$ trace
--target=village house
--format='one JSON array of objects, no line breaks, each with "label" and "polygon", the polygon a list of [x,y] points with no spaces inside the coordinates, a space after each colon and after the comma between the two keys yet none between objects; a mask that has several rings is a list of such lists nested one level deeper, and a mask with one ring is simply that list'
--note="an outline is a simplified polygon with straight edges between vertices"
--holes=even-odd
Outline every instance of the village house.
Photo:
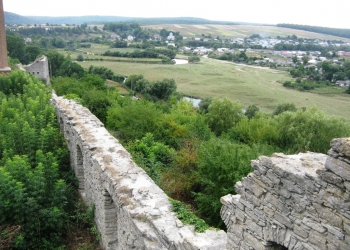
[{"label": "village house", "polygon": [[335,81],[337,82],[332,85],[336,86],[345,88],[350,86],[350,80],[344,80],[346,81],[342,80],[337,80],[339,81]]}]

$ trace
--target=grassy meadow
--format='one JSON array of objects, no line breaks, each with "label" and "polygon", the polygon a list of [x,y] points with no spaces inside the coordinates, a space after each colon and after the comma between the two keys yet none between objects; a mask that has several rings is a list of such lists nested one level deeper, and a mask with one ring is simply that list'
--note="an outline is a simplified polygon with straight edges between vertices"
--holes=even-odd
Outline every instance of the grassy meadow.
[{"label": "grassy meadow", "polygon": [[159,80],[165,78],[173,78],[176,82],[179,92],[185,95],[202,98],[207,97],[229,98],[233,101],[238,101],[246,107],[253,104],[257,105],[262,111],[271,113],[279,104],[286,103],[294,103],[298,107],[307,107],[316,106],[330,115],[335,115],[342,116],[350,121],[350,95],[343,93],[343,89],[329,87],[325,90],[319,89],[313,92],[301,92],[296,90],[288,89],[282,86],[283,82],[291,79],[288,72],[272,69],[238,64],[205,58],[201,58],[200,63],[196,64],[171,65],[159,64],[128,63],[103,61],[83,62],[79,62],[85,69],[91,65],[100,66],[104,66],[112,70],[116,73],[128,76],[132,74],[142,74],[147,79],[152,80]]}]

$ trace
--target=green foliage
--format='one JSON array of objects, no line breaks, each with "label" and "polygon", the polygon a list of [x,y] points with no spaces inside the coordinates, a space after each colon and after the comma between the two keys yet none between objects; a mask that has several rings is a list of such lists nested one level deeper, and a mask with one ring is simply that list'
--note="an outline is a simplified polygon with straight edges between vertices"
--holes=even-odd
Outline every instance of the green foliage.
[{"label": "green foliage", "polygon": [[51,74],[53,77],[60,76],[60,69],[62,65],[66,59],[63,55],[57,51],[53,50],[50,50],[44,54],[47,56],[50,66]]},{"label": "green foliage", "polygon": [[262,144],[275,145],[279,136],[277,130],[277,126],[274,120],[267,116],[257,116],[259,117],[254,117],[250,119],[246,117],[241,119],[239,123],[233,128],[228,132],[228,137],[239,141],[249,145],[258,144]]},{"label": "green foliage", "polygon": [[285,152],[290,153],[296,153],[309,151],[316,152],[325,153],[330,149],[329,143],[333,138],[346,137],[350,135],[350,127],[348,123],[346,123],[344,119],[337,117],[327,116],[321,111],[316,108],[309,108],[305,110],[299,110],[295,112],[284,112],[275,117],[279,136],[277,144],[279,147],[285,149]]},{"label": "green foliage", "polygon": [[70,61],[71,60],[66,60],[61,64],[60,69],[58,74],[61,76],[63,76],[79,78],[83,77],[85,73],[85,71],[78,63]]},{"label": "green foliage", "polygon": [[118,82],[122,82],[124,80],[124,76],[116,75],[115,75],[113,71],[105,67],[91,66],[93,65],[91,65],[88,70],[88,73],[97,75],[98,76],[105,80],[107,80],[105,79],[114,80]]},{"label": "green foliage", "polygon": [[208,113],[209,109],[209,105],[210,105],[213,99],[211,97],[207,97],[203,99],[202,99],[199,104],[199,110],[203,113]]},{"label": "green foliage", "polygon": [[189,224],[194,226],[195,228],[195,232],[197,232],[201,233],[210,228],[203,219],[198,218],[198,217],[187,209],[180,201],[169,198],[170,203],[171,201],[172,207],[172,211],[176,213],[177,213],[177,218],[181,220],[184,224]]},{"label": "green foliage", "polygon": [[116,104],[108,110],[107,120],[106,124],[110,129],[118,131],[120,137],[126,140],[131,140],[140,139],[148,132],[154,133],[158,127],[157,125],[162,114],[162,112],[157,109],[155,104],[145,101],[133,101],[129,100],[122,104],[122,107],[120,104]]},{"label": "green foliage", "polygon": [[161,81],[156,81],[151,83],[148,87],[146,91],[146,93],[147,93],[160,99],[162,99],[167,100],[170,96],[171,94],[175,92],[177,87],[175,81],[172,79],[164,79]]},{"label": "green foliage", "polygon": [[250,105],[245,112],[244,115],[250,119],[254,117],[257,113],[258,111],[259,113],[259,108],[255,105]]},{"label": "green foliage", "polygon": [[289,111],[293,112],[297,111],[297,109],[294,103],[285,103],[278,105],[274,112],[273,111],[272,116],[278,115],[284,112]]},{"label": "green foliage", "polygon": [[350,94],[350,86],[349,86],[346,91],[346,93]]},{"label": "green foliage", "polygon": [[318,82],[306,80],[300,81],[296,80],[298,81],[293,82],[289,81],[285,81],[282,85],[288,88],[296,89],[301,91],[305,91],[312,90],[316,88],[318,88],[325,87],[330,85],[330,82],[326,81],[324,82],[316,81]]},{"label": "green foliage", "polygon": [[77,57],[77,61],[81,61],[80,62],[84,61],[84,58],[80,53]]},{"label": "green foliage", "polygon": [[175,152],[172,148],[154,140],[154,136],[150,133],[146,133],[146,134],[141,140],[137,140],[129,144],[128,148],[132,151],[136,161],[147,173],[156,183],[159,183],[160,176],[165,167],[171,165],[174,160],[175,156]]},{"label": "green foliage", "polygon": [[158,99],[161,99],[166,100],[175,92],[177,87],[175,81],[172,79],[166,79],[166,78],[160,81],[150,82],[141,75],[131,75],[125,80],[125,85],[129,87],[132,91],[141,92],[142,94],[149,95]]},{"label": "green foliage", "polygon": [[208,125],[215,134],[219,136],[223,133],[226,132],[236,124],[240,120],[243,115],[243,111],[242,110],[243,106],[237,102],[234,103],[229,100],[225,98],[221,100],[219,99],[214,99],[209,106],[207,116]]},{"label": "green foliage", "polygon": [[15,94],[19,93],[20,94],[24,93],[23,92],[24,85],[26,85],[33,81],[32,77],[15,70],[10,75],[6,76],[2,74],[0,76],[0,91],[6,95]]},{"label": "green foliage", "polygon": [[214,138],[201,144],[198,152],[199,158],[199,177],[200,191],[195,193],[195,200],[198,207],[198,211],[208,224],[217,227],[222,227],[223,225],[220,216],[220,210],[222,205],[220,202],[220,198],[225,195],[230,193],[233,194],[235,193],[234,189],[235,183],[252,171],[250,164],[251,160],[256,158],[261,154],[271,154],[269,147],[256,145],[250,147],[246,145],[234,143],[226,139]]},{"label": "green foliage", "polygon": [[[6,78],[17,80],[16,84],[23,87],[23,94],[9,95],[2,100],[0,108],[0,212],[0,224],[21,225],[21,230],[14,242],[14,246],[18,249],[54,249],[61,245],[61,238],[69,218],[68,212],[71,206],[72,201],[69,187],[63,179],[67,177],[69,166],[67,162],[69,158],[63,139],[58,129],[53,107],[49,103],[50,96],[46,91],[45,86],[35,78],[30,78],[25,72],[15,71]],[[15,88],[7,91],[14,94]]]},{"label": "green foliage", "polygon": [[188,58],[188,62],[191,63],[198,63],[200,61],[200,57],[198,56],[191,56]]}]

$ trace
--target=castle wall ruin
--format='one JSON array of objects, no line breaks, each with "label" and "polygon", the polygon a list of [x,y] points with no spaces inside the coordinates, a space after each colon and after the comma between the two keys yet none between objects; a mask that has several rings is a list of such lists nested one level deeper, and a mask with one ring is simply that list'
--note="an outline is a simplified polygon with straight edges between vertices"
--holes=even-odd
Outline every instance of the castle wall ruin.
[{"label": "castle wall ruin", "polygon": [[236,195],[227,195],[221,198],[223,205],[221,215],[228,228],[228,240],[227,249],[245,250],[249,249],[262,250],[282,249],[297,250],[341,250],[350,249],[350,138],[332,139],[331,148],[327,155],[314,153],[303,153],[296,155],[275,154],[271,157],[262,156],[256,161],[251,161],[254,171],[235,185]]},{"label": "castle wall ruin", "polygon": [[331,149],[327,155],[309,152],[296,155],[286,155],[277,153],[270,157],[261,156],[258,160],[252,161],[253,172],[236,184],[236,195],[229,194],[221,198],[222,205],[221,216],[228,228],[227,235],[224,231],[208,230],[204,233],[195,233],[192,226],[183,225],[171,210],[171,205],[166,194],[155,184],[145,172],[134,163],[131,156],[115,138],[109,134],[102,123],[87,109],[76,103],[53,94],[52,102],[55,107],[58,120],[70,152],[71,163],[79,182],[79,190],[88,205],[95,205],[95,220],[102,237],[101,244],[106,249],[150,249],[223,250],[227,249],[238,250],[341,250],[350,249],[350,138],[334,139],[331,143]]}]

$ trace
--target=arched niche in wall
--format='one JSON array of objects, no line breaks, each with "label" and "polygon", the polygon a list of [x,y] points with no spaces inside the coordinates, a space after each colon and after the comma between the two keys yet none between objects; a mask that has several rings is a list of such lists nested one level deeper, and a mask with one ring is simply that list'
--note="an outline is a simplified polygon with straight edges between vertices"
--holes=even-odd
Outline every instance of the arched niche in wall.
[{"label": "arched niche in wall", "polygon": [[84,161],[82,151],[79,145],[77,145],[76,148],[76,159],[75,170],[76,176],[78,180],[79,186],[79,190],[81,194],[84,194],[85,192],[85,176],[84,165]]},{"label": "arched niche in wall", "polygon": [[118,245],[117,220],[117,212],[118,212],[117,208],[114,203],[112,198],[107,190],[104,190],[103,196],[104,198],[104,227],[106,240],[108,247],[108,249],[117,249]]}]

